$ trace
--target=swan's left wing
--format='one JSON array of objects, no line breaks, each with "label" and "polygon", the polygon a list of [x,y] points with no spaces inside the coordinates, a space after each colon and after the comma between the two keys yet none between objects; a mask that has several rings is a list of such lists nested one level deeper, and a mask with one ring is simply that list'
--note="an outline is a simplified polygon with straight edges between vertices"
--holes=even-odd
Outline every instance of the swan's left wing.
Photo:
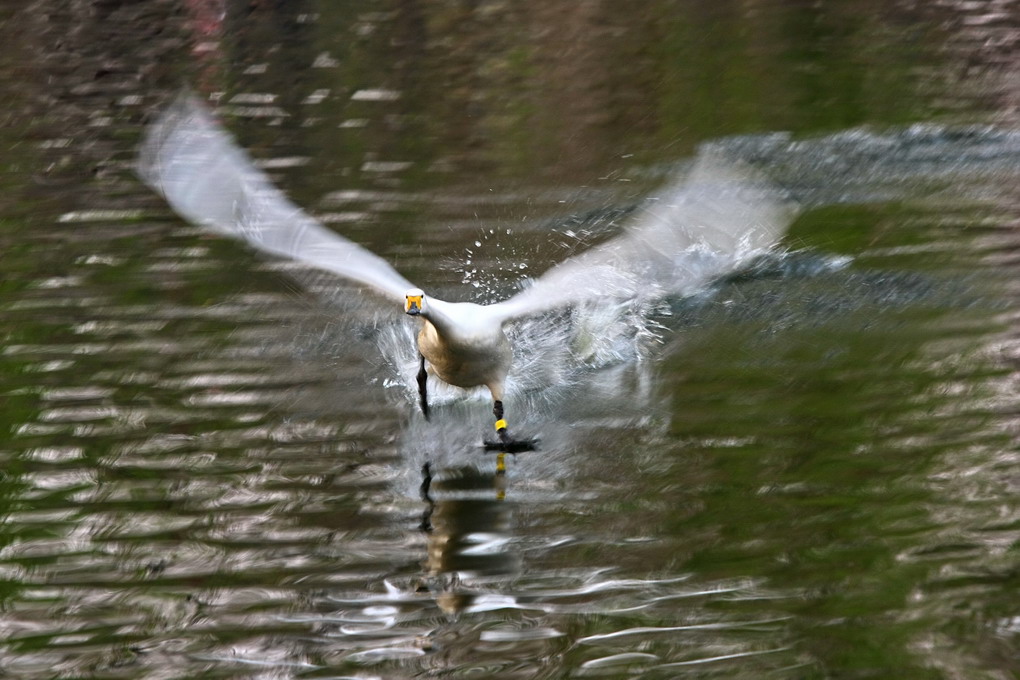
[{"label": "swan's left wing", "polygon": [[494,307],[503,320],[538,314],[551,309],[593,302],[606,302],[692,293],[728,271],[738,267],[775,245],[795,217],[796,209],[777,188],[754,171],[705,152],[698,157],[688,175],[649,199],[641,212],[622,234],[553,267],[526,289]]},{"label": "swan's left wing", "polygon": [[407,290],[415,287],[382,258],[327,229],[286,198],[235,144],[232,137],[212,117],[199,101],[183,94],[149,129],[139,155],[136,171],[144,181],[161,194],[178,214],[196,224],[246,241],[260,250],[301,261],[339,275],[401,303]]}]

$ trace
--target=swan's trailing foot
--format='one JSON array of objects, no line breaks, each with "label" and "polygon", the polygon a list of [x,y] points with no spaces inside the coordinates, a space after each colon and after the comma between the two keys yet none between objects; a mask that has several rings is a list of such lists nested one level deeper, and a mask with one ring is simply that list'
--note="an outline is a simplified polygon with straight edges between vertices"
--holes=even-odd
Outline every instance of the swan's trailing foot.
[{"label": "swan's trailing foot", "polygon": [[418,386],[421,410],[426,420],[429,420],[429,409],[427,397],[427,373],[424,356],[420,356],[420,367],[417,376],[417,382]]}]

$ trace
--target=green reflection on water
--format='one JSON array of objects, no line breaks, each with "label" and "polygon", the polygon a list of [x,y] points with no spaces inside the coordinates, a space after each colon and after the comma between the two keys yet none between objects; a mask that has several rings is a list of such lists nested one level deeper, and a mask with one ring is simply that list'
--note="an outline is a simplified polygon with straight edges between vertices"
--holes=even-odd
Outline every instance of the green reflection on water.
[{"label": "green reflection on water", "polygon": [[[790,130],[800,134],[859,125],[911,123],[933,113],[927,89],[941,36],[921,21],[899,31],[896,9],[885,3],[714,3],[656,0],[635,8],[619,3],[543,9],[491,2],[480,6],[421,3],[380,4],[381,13],[360,12],[351,7],[315,2],[289,4],[249,15],[229,5],[228,32],[220,48],[225,63],[208,86],[231,95],[248,91],[280,93],[274,103],[291,112],[306,112],[325,121],[301,132],[302,115],[291,115],[271,130],[239,121],[247,148],[304,150],[311,156],[312,174],[341,172],[356,183],[377,184],[381,178],[361,169],[366,157],[412,162],[399,176],[408,189],[437,187],[482,173],[493,181],[534,177],[591,179],[620,169],[620,156],[627,154],[644,163],[677,159],[705,139],[738,133]],[[330,93],[320,105],[302,104],[303,98],[316,90]],[[266,73],[246,74],[243,67],[270,60]],[[366,90],[384,90],[382,102],[353,95]],[[327,55],[330,67],[307,69],[319,55]],[[315,14],[317,21],[304,25],[297,18]]]},{"label": "green reflection on water", "polygon": [[[916,556],[938,536],[940,522],[929,511],[947,502],[929,481],[949,467],[965,467],[1011,446],[1008,434],[971,400],[994,399],[996,383],[1008,373],[982,353],[986,338],[1000,326],[996,318],[1000,305],[995,277],[974,276],[973,246],[964,245],[941,256],[938,266],[924,253],[862,256],[847,269],[827,275],[824,280],[783,280],[781,297],[760,280],[738,281],[721,289],[717,299],[694,315],[666,369],[675,388],[671,426],[677,456],[675,486],[684,490],[662,531],[676,540],[678,565],[708,578],[738,577],[753,571],[794,596],[776,606],[794,617],[790,632],[819,664],[811,677],[943,677],[911,649],[922,639],[945,626],[947,610],[911,611],[939,568]],[[833,252],[859,253],[878,243],[883,246],[923,243],[930,238],[933,217],[908,219],[909,207],[860,209],[832,208],[807,215],[794,231],[830,244]],[[732,603],[734,609],[756,609],[755,603]]]}]

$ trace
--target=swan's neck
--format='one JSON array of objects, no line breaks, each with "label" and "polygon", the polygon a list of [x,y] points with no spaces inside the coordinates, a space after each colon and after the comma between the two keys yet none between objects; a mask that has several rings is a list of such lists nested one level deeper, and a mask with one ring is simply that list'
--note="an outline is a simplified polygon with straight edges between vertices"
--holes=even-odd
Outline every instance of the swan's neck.
[{"label": "swan's neck", "polygon": [[457,326],[451,319],[447,312],[448,303],[441,301],[430,299],[425,309],[420,315],[424,320],[435,328],[440,337],[445,338],[451,338],[457,334]]},{"label": "swan's neck", "polygon": [[471,303],[451,303],[442,301],[430,300],[421,315],[428,323],[434,327],[437,335],[446,343],[475,345],[481,343],[495,342],[504,337],[500,318],[491,313],[491,308]]}]

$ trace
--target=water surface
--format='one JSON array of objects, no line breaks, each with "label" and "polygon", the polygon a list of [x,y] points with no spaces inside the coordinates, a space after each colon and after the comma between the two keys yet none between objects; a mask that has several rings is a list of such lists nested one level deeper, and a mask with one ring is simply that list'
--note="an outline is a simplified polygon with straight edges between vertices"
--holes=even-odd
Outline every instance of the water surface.
[{"label": "water surface", "polygon": [[[41,3],[2,3],[0,214],[2,422],[0,426],[0,674],[21,678],[786,677],[1006,678],[1019,673],[1016,561],[1016,190],[1020,160],[1007,38],[1020,21],[1011,7],[966,3],[649,2],[639,10],[618,4],[416,3],[235,2]],[[450,299],[491,299],[620,229],[648,195],[707,143],[765,169],[804,209],[776,253],[691,298],[669,298],[642,312],[623,341],[580,328],[519,368],[507,407],[522,431],[542,438],[539,451],[498,457],[478,446],[490,423],[485,395],[446,395],[428,424],[414,410],[412,325],[340,282],[257,254],[182,222],[132,175],[131,166],[144,123],[188,81],[288,195],[332,227],[395,262],[409,278]]]}]

